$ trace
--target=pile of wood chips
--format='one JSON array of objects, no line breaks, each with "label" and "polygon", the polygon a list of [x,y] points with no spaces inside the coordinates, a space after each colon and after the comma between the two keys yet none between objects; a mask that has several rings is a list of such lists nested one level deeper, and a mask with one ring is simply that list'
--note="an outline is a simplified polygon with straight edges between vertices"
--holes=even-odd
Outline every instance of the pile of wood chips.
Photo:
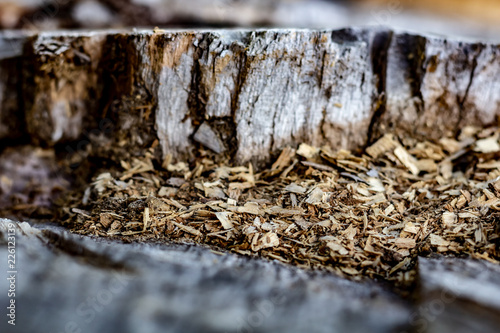
[{"label": "pile of wood chips", "polygon": [[497,263],[500,257],[497,248],[500,201],[500,131],[496,128],[482,129],[467,127],[455,138],[444,138],[436,142],[420,141],[410,138],[399,139],[388,133],[366,149],[365,154],[356,156],[345,150],[333,151],[327,147],[317,148],[302,144],[297,149],[285,148],[270,169],[256,173],[251,165],[231,167],[229,163],[217,164],[206,155],[191,164],[165,162],[162,168],[154,166],[151,149],[143,157],[122,163],[123,171],[100,173],[74,206],[64,208],[75,232],[105,237],[119,237],[131,241],[159,240],[210,245],[214,251],[223,249],[245,255],[256,255],[307,268],[319,268],[357,279],[368,276],[377,279],[404,281],[410,279],[416,256],[436,253],[474,257]]}]

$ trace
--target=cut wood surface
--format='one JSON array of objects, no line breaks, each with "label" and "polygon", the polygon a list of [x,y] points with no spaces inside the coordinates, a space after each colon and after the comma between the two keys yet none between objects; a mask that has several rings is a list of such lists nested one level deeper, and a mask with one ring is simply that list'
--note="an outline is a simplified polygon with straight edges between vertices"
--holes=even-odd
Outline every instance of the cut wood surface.
[{"label": "cut wood surface", "polygon": [[[17,324],[14,330],[2,319],[0,327],[4,332],[63,332],[69,327],[83,331],[130,332],[144,331],[151,332],[398,332],[497,332],[499,312],[498,291],[499,287],[498,266],[479,260],[437,257],[419,259],[417,283],[421,286],[408,301],[372,282],[353,282],[325,273],[306,271],[278,263],[218,252],[196,245],[129,244],[72,235],[57,227],[46,225],[34,226],[2,219],[0,223],[0,255],[7,259],[7,234],[14,224],[16,242],[17,279],[16,284]],[[0,290],[8,290],[8,280],[0,279]],[[1,293],[0,304],[8,304],[7,293]],[[0,268],[3,272],[7,271],[7,260],[1,260]]]},{"label": "cut wood surface", "polygon": [[[360,150],[389,132],[405,137],[437,139],[460,132],[466,126],[495,126],[500,110],[498,45],[381,29],[350,29],[338,31],[283,29],[259,30],[122,30],[45,32],[41,33],[1,32],[0,39],[0,138],[3,146],[2,175],[16,175],[10,189],[48,187],[37,206],[46,204],[52,192],[67,185],[54,169],[65,155],[72,163],[93,157],[92,172],[106,164],[104,157],[127,163],[131,157],[154,156],[168,168],[176,165],[167,162],[185,160],[199,153],[201,147],[233,158],[234,163],[269,163],[282,148],[303,144]],[[411,299],[403,299],[371,282],[358,283],[323,273],[308,271],[226,253],[220,255],[200,246],[177,245],[125,244],[72,235],[54,227],[15,223],[19,274],[19,318],[33,316],[19,324],[20,331],[63,331],[76,325],[84,331],[223,331],[286,332],[320,331],[379,332],[396,331],[459,332],[481,327],[498,327],[498,267],[479,261],[437,258],[419,258],[417,283]],[[6,226],[12,221],[0,220],[0,255],[7,257]],[[153,168],[137,159],[126,180],[138,170]],[[406,165],[412,165],[408,154],[398,150],[397,157]],[[12,164],[23,156],[30,156],[27,163]],[[120,291],[110,282],[125,281]],[[34,181],[31,169],[42,168]],[[0,281],[2,291],[8,287],[5,279]],[[416,245],[399,241],[402,248]],[[7,272],[5,259],[0,268]],[[6,305],[5,293],[0,302]]]},{"label": "cut wood surface", "polygon": [[500,323],[500,267],[496,264],[480,260],[468,260],[453,258],[419,258],[419,271],[422,293],[419,306],[421,315],[427,309],[431,311],[415,322],[415,329],[423,331],[441,333],[496,332]]},{"label": "cut wood surface", "polygon": [[[17,270],[17,321],[13,330],[4,319],[0,321],[1,332],[66,332],[70,326],[72,331],[93,332],[330,332],[399,332],[400,328],[408,326],[409,304],[373,282],[362,283],[348,281],[329,274],[306,271],[276,263],[211,251],[204,247],[183,245],[128,244],[96,241],[90,238],[72,235],[53,227],[32,228],[26,223],[15,223]],[[0,219],[0,256],[7,259],[7,232],[10,221]],[[9,288],[7,278],[0,279],[0,290],[5,291]],[[7,292],[1,292],[0,304],[7,306]],[[0,260],[0,270],[7,272],[7,260]]]},{"label": "cut wood surface", "polygon": [[[102,133],[111,148],[126,147],[130,153],[150,146],[158,138],[162,157],[186,158],[191,156],[197,141],[216,152],[224,152],[242,162],[248,161],[267,162],[272,154],[284,147],[304,142],[316,146],[326,144],[336,148],[360,149],[390,129],[401,133],[439,138],[442,132],[456,132],[466,125],[490,125],[495,123],[500,110],[500,90],[496,87],[500,66],[497,60],[500,46],[383,30],[348,29],[337,31],[298,30],[290,29],[257,30],[183,30],[87,31],[47,32],[23,36],[3,33],[0,38],[2,48],[0,96],[1,138],[30,136],[35,143],[48,146],[84,138],[91,141]],[[102,128],[106,120],[113,125],[111,132]]]}]

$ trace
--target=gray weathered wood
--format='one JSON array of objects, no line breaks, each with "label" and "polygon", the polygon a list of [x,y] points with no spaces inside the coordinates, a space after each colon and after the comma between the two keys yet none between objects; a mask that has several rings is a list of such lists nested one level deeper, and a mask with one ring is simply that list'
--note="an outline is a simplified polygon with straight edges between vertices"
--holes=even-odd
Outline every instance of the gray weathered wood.
[{"label": "gray weathered wood", "polygon": [[413,314],[411,322],[414,331],[437,333],[497,332],[500,324],[500,266],[484,261],[468,259],[446,258],[441,257],[432,259],[424,258],[419,258],[419,268],[418,268],[421,293],[420,301]]},{"label": "gray weathered wood", "polygon": [[397,34],[392,36],[388,54],[387,81],[386,93],[387,97],[386,111],[382,116],[384,128],[398,128],[410,133],[428,136],[435,139],[442,137],[443,133],[454,134],[467,125],[488,125],[495,124],[500,111],[500,92],[497,79],[500,75],[500,66],[498,61],[500,54],[500,46],[481,43],[466,42],[448,38],[427,38],[406,34]]},{"label": "gray weathered wood", "polygon": [[[0,328],[4,332],[163,332],[398,332],[408,324],[409,304],[372,282],[360,283],[348,281],[328,274],[309,272],[279,264],[230,254],[218,255],[203,247],[184,245],[122,244],[118,242],[97,241],[72,235],[53,227],[32,228],[26,223],[16,224],[17,303],[17,319],[15,328],[8,326],[3,313]],[[0,219],[0,271],[6,272],[7,255],[6,232],[10,221]],[[9,299],[4,291],[8,289],[7,279],[3,278],[0,282],[0,303],[4,312]]]},{"label": "gray weathered wood", "polygon": [[[20,110],[2,105],[0,112],[2,119],[15,119],[23,114],[28,134],[37,142],[49,145],[90,136],[88,132],[101,132],[100,123],[106,119],[113,123],[111,149],[126,139],[129,152],[139,152],[158,138],[164,156],[171,154],[176,158],[186,158],[192,154],[193,142],[207,140],[206,146],[217,151],[225,151],[240,161],[268,161],[271,154],[286,146],[304,142],[315,145],[327,144],[335,148],[359,149],[389,129],[439,138],[443,132],[454,132],[466,125],[488,125],[494,123],[500,111],[500,91],[496,88],[500,67],[497,61],[499,46],[382,30],[351,29],[336,31],[295,30],[237,30],[114,31],[41,33],[24,39],[21,65],[14,67],[6,65],[14,78],[22,75],[22,85],[2,85],[3,95],[21,102]],[[211,130],[210,138],[200,140],[199,126]],[[4,122],[3,137],[6,133],[23,127]],[[18,59],[12,53],[4,58]]]}]

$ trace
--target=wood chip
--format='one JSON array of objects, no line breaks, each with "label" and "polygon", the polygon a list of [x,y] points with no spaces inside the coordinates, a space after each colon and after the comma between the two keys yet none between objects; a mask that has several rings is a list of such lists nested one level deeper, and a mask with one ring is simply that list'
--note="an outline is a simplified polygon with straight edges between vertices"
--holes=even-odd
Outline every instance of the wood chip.
[{"label": "wood chip", "polygon": [[173,158],[167,156],[162,168],[154,169],[161,161],[154,161],[154,150],[146,151],[143,156],[124,158],[118,167],[96,174],[90,186],[74,198],[69,195],[64,214],[77,233],[105,237],[122,237],[130,241],[145,241],[152,239],[168,242],[194,242],[245,255],[257,255],[301,267],[328,270],[357,279],[364,276],[405,284],[418,257],[437,253],[500,260],[496,242],[500,237],[498,218],[500,211],[500,166],[496,152],[500,128],[485,129],[471,128],[463,131],[458,138],[443,138],[439,141],[421,140],[406,136],[399,141],[394,134],[386,134],[366,150],[366,154],[355,154],[347,150],[300,145],[297,152],[287,146],[268,169],[253,171],[253,165],[233,165],[223,156],[216,156],[203,150],[188,163],[180,161],[172,165]]},{"label": "wood chip", "polygon": [[474,151],[484,153],[492,153],[500,151],[500,146],[498,142],[498,136],[496,135],[491,137],[484,139],[476,141],[475,148],[474,146]]},{"label": "wood chip", "polygon": [[442,216],[442,223],[447,226],[449,226],[455,224],[457,221],[457,216],[455,213],[451,212],[444,212]]},{"label": "wood chip", "polygon": [[278,236],[274,233],[272,232],[268,232],[258,239],[252,247],[253,252],[254,251],[258,251],[262,249],[276,247],[278,247],[280,243]]},{"label": "wood chip", "polygon": [[407,238],[398,238],[395,242],[395,244],[398,248],[409,249],[416,247],[416,243],[415,239]]},{"label": "wood chip", "polygon": [[418,161],[406,151],[406,149],[400,146],[393,151],[396,156],[404,166],[408,168],[412,174],[417,175],[421,172],[418,166]]},{"label": "wood chip", "polygon": [[196,229],[193,228],[189,226],[183,225],[174,221],[171,221],[171,223],[178,227],[180,229],[184,231],[194,235],[197,236],[202,236],[202,233]]},{"label": "wood chip", "polygon": [[430,237],[430,241],[431,245],[436,246],[449,246],[450,242],[445,240],[440,236],[435,234],[431,234]]},{"label": "wood chip", "polygon": [[229,216],[233,213],[227,212],[219,212],[215,213],[216,216],[221,223],[224,229],[226,229],[226,230],[234,228],[233,222],[231,220],[230,222]]},{"label": "wood chip", "polygon": [[394,138],[395,137],[391,134],[385,134],[384,136],[377,141],[371,146],[366,149],[366,153],[372,157],[377,158],[387,152],[391,151],[396,148],[399,144]]}]

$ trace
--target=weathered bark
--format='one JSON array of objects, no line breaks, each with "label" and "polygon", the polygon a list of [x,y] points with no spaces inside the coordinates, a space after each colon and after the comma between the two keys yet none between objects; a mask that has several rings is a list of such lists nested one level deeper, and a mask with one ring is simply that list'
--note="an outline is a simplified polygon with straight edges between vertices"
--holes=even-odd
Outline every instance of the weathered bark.
[{"label": "weathered bark", "polygon": [[486,125],[495,124],[500,110],[500,88],[496,79],[500,74],[500,65],[497,60],[500,54],[500,46],[480,43],[468,43],[446,38],[427,38],[405,34],[396,34],[392,38],[389,50],[386,93],[387,97],[386,111],[382,118],[381,124],[385,125],[380,131],[397,128],[404,131],[437,139],[445,133],[456,133],[466,125]]},{"label": "weathered bark", "polygon": [[[127,244],[72,235],[57,227],[45,225],[33,226],[2,219],[0,223],[0,256],[6,260],[0,260],[0,270],[7,272],[7,229],[15,229],[16,247],[16,288],[17,320],[14,332],[56,332],[70,330],[120,332],[303,332],[307,331],[322,332],[497,332],[499,322],[499,266],[483,261],[440,257],[432,258],[419,258],[418,273],[413,295],[408,299],[403,299],[371,281],[353,282],[325,273],[307,271],[277,263],[226,253],[221,255],[201,246],[164,244]],[[10,299],[5,292],[0,294],[0,305],[5,309]],[[0,279],[0,290],[6,291],[10,288],[7,279]],[[0,324],[2,331],[10,332],[5,319]]]},{"label": "weathered bark", "polygon": [[16,32],[4,32],[0,34],[0,139],[6,139],[18,138],[23,134],[24,126],[24,117],[23,108],[20,99],[21,86],[22,84],[21,79],[22,63],[23,47],[27,40],[27,35]]},{"label": "weathered bark", "polygon": [[413,330],[436,333],[487,332],[497,332],[500,324],[500,266],[480,260],[449,258],[437,258],[433,259],[419,258],[419,276],[421,291],[420,302],[414,316],[413,325]]},{"label": "weathered bark", "polygon": [[[224,152],[241,162],[250,161],[266,162],[272,154],[285,146],[304,142],[315,145],[327,144],[335,148],[361,148],[387,130],[396,129],[403,135],[410,133],[434,138],[441,137],[443,132],[455,132],[466,125],[484,126],[494,123],[500,111],[500,90],[496,88],[500,67],[496,59],[500,51],[498,45],[462,42],[430,36],[421,36],[382,30],[349,29],[338,31],[290,30],[134,31],[68,32],[42,33],[24,38],[22,60],[15,57],[19,52],[5,55],[2,61],[11,73],[2,87],[3,95],[9,97],[0,110],[3,119],[18,119],[23,113],[28,135],[36,142],[49,146],[73,140],[95,141],[95,137],[107,137],[108,146],[99,141],[99,149],[120,147],[131,153],[139,153],[159,138],[163,157],[171,154],[177,159],[191,156],[196,141],[218,152]],[[23,127],[4,121],[3,137]],[[18,67],[6,65],[12,61],[22,62]],[[22,74],[22,88],[14,81]],[[111,129],[103,127],[103,123],[113,124]]]},{"label": "weathered bark", "polygon": [[[1,332],[62,332],[80,330],[84,332],[347,332],[399,332],[407,326],[408,303],[373,283],[352,282],[328,274],[308,272],[281,264],[229,254],[218,255],[200,246],[179,245],[123,244],[116,242],[97,242],[87,237],[83,238],[52,228],[35,229],[25,223],[15,224],[17,273],[16,288],[17,321],[15,327],[10,327],[4,317],[0,322]],[[0,270],[7,272],[7,231],[10,220],[0,220]],[[10,286],[4,277],[0,282],[0,304],[5,312],[9,299],[6,291]]]}]

